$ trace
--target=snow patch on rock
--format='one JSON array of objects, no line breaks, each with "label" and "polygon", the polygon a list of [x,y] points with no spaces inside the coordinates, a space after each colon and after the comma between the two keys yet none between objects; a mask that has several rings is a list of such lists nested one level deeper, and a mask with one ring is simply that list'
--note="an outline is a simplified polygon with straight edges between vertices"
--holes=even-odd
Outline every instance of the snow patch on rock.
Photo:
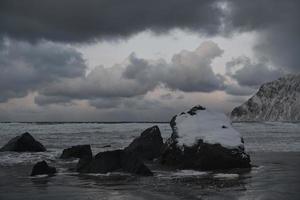
[{"label": "snow patch on rock", "polygon": [[177,137],[178,145],[193,146],[199,139],[203,140],[203,142],[211,144],[219,144],[224,147],[231,149],[240,148],[244,148],[244,147],[240,133],[238,132],[232,127],[230,119],[227,118],[225,114],[210,110],[200,107],[203,109],[194,109],[193,107],[193,112],[188,111],[180,114],[176,116],[175,123],[176,123],[173,127],[173,132],[175,133],[175,137]]}]

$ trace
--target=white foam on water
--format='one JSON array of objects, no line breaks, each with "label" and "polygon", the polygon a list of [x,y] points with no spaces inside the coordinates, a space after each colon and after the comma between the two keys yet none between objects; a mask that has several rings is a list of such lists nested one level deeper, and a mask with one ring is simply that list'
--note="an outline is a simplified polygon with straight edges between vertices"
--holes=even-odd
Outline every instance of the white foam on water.
[{"label": "white foam on water", "polygon": [[181,177],[190,176],[199,176],[208,175],[208,173],[206,172],[201,171],[189,170],[179,170],[181,171],[177,171],[171,174],[174,176],[183,176]]},{"label": "white foam on water", "polygon": [[239,176],[239,174],[231,174],[221,173],[217,173],[219,174],[214,174],[213,177],[219,179],[237,179]]},{"label": "white foam on water", "polygon": [[42,160],[55,160],[56,158],[56,154],[52,152],[47,152],[23,152],[22,153],[16,152],[0,152],[0,165],[3,166],[10,166],[18,164],[34,164]]}]

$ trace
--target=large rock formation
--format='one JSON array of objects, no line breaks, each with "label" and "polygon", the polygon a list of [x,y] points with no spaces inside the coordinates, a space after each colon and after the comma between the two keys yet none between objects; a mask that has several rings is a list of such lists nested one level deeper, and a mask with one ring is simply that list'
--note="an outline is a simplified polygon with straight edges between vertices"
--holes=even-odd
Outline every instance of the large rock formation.
[{"label": "large rock formation", "polygon": [[240,106],[233,109],[231,113],[231,117],[233,121],[300,121],[300,75],[289,75],[279,79],[262,85],[256,94],[252,97],[246,102]]},{"label": "large rock formation", "polygon": [[79,163],[81,162],[80,166],[81,167],[76,170],[82,173],[105,173],[117,171],[123,171],[140,175],[145,176],[149,176],[153,175],[153,174],[137,155],[133,153],[129,153],[124,151],[125,150],[113,150],[115,151],[111,151],[101,152],[99,153],[90,161],[80,159]]},{"label": "large rock formation", "polygon": [[208,110],[201,106],[196,106],[186,112],[184,112],[173,117],[170,123],[173,131],[172,135],[165,143],[162,152],[160,162],[162,164],[181,169],[210,170],[220,169],[241,168],[250,167],[250,157],[244,151],[244,146],[242,137],[231,125],[230,120],[223,114]]},{"label": "large rock formation", "polygon": [[129,146],[125,148],[125,151],[130,153],[134,153],[140,158],[144,160],[152,160],[160,156],[160,151],[163,145],[163,139],[161,135],[161,133],[158,127],[159,126],[153,126],[143,131],[140,136],[133,140],[133,141]]},{"label": "large rock formation", "polygon": [[36,140],[27,132],[19,136],[15,137],[9,141],[9,142],[0,149],[0,151],[7,151],[24,152],[41,152],[46,151],[46,149],[41,143]]},{"label": "large rock formation", "polygon": [[64,150],[64,151],[61,157],[69,157],[71,156],[80,158],[76,168],[78,172],[85,173],[106,173],[116,171],[122,171],[144,176],[152,176],[153,174],[149,168],[143,163],[143,160],[152,160],[160,156],[161,149],[163,145],[163,140],[158,126],[153,126],[143,131],[140,136],[133,140],[128,147],[123,150],[117,150],[102,152],[99,153],[93,157],[85,156],[88,148],[87,147],[77,146]]},{"label": "large rock formation", "polygon": [[46,161],[43,161],[36,163],[33,167],[32,171],[31,176],[40,175],[46,174],[48,175],[52,175],[56,173],[56,168],[54,167],[49,166]]}]

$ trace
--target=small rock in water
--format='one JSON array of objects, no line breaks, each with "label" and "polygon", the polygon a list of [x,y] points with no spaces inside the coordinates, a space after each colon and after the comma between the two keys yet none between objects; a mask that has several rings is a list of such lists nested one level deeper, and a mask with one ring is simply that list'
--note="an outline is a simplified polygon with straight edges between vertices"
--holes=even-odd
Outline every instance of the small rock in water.
[{"label": "small rock in water", "polygon": [[[83,169],[79,169],[78,168],[79,172],[88,173],[106,173],[114,171],[121,169],[121,156],[122,150],[113,150],[115,151],[111,151],[101,152],[99,153],[88,163],[84,165],[86,166],[81,168]],[[83,159],[80,159],[80,161],[83,162]]]},{"label": "small rock in water", "polygon": [[163,139],[161,135],[161,133],[158,126],[154,126],[149,128],[148,128],[142,132],[140,136],[133,140],[133,141],[129,146],[124,149],[125,151],[130,153],[134,153],[139,157],[144,160],[152,160],[160,156],[160,152],[163,145]]},{"label": "small rock in water", "polygon": [[0,151],[7,151],[24,152],[42,152],[46,151],[46,149],[41,143],[36,140],[27,132],[19,136],[15,137],[12,139],[5,145],[0,149]]},{"label": "small rock in water", "polygon": [[43,161],[36,163],[33,167],[32,171],[31,176],[39,175],[48,174],[46,175],[51,175],[56,173],[56,168],[54,167],[49,166],[46,161]]},{"label": "small rock in water", "polygon": [[89,157],[91,160],[92,156],[92,152],[91,147],[90,145],[75,145],[77,146],[73,146],[70,148],[64,149],[60,158],[64,159],[73,158],[83,158],[83,157],[88,159]]}]

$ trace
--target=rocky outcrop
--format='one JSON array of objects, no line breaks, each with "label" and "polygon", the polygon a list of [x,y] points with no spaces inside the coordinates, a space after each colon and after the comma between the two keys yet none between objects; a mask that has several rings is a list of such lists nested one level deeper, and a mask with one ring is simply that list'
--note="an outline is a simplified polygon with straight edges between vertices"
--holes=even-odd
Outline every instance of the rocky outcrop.
[{"label": "rocky outcrop", "polygon": [[153,174],[149,168],[144,164],[140,158],[136,156],[136,154],[125,152],[123,150],[123,152],[121,156],[121,165],[123,170],[127,172],[143,176],[152,176]]},{"label": "rocky outcrop", "polygon": [[132,153],[125,152],[124,150],[115,150],[113,151],[108,151],[99,153],[90,161],[88,161],[80,159],[79,164],[81,161],[81,164],[80,169],[78,166],[78,171],[82,173],[105,173],[117,171],[122,171],[144,176],[149,176],[153,175],[151,171],[149,169],[136,154]]},{"label": "rocky outcrop", "polygon": [[84,165],[86,166],[82,168],[79,172],[88,173],[106,173],[115,171],[121,169],[121,158],[122,150],[116,150],[112,151],[108,151],[99,153],[88,163]]},{"label": "rocky outcrop", "polygon": [[201,106],[196,106],[189,110],[173,117],[170,123],[173,132],[170,138],[165,143],[163,147],[160,162],[161,164],[170,166],[175,168],[184,169],[207,170],[225,169],[236,168],[245,168],[250,167],[250,159],[249,155],[245,153],[244,148],[243,140],[241,136],[237,131],[233,129],[230,122],[224,114],[223,114],[208,110]]},{"label": "rocky outcrop", "polygon": [[231,113],[231,119],[234,121],[300,121],[300,75],[289,75],[268,83],[262,85],[256,94],[247,101],[240,106],[233,109]]},{"label": "rocky outcrop", "polygon": [[93,155],[92,154],[91,146],[89,145],[77,145],[66,149],[64,149],[60,157],[61,159],[78,158],[82,158],[91,159]]},{"label": "rocky outcrop", "polygon": [[163,139],[161,135],[161,133],[158,126],[153,126],[143,131],[140,136],[133,140],[133,142],[127,147],[125,149],[126,152],[135,154],[140,158],[144,160],[152,160],[160,156],[160,151],[163,145]]},{"label": "rocky outcrop", "polygon": [[36,163],[33,167],[32,171],[31,176],[40,175],[46,174],[48,175],[52,175],[56,173],[56,168],[54,167],[49,166],[46,161],[43,161]]},{"label": "rocky outcrop", "polygon": [[12,139],[5,145],[0,149],[0,151],[7,151],[24,152],[41,152],[46,151],[46,149],[41,143],[36,140],[27,132],[23,134]]}]

